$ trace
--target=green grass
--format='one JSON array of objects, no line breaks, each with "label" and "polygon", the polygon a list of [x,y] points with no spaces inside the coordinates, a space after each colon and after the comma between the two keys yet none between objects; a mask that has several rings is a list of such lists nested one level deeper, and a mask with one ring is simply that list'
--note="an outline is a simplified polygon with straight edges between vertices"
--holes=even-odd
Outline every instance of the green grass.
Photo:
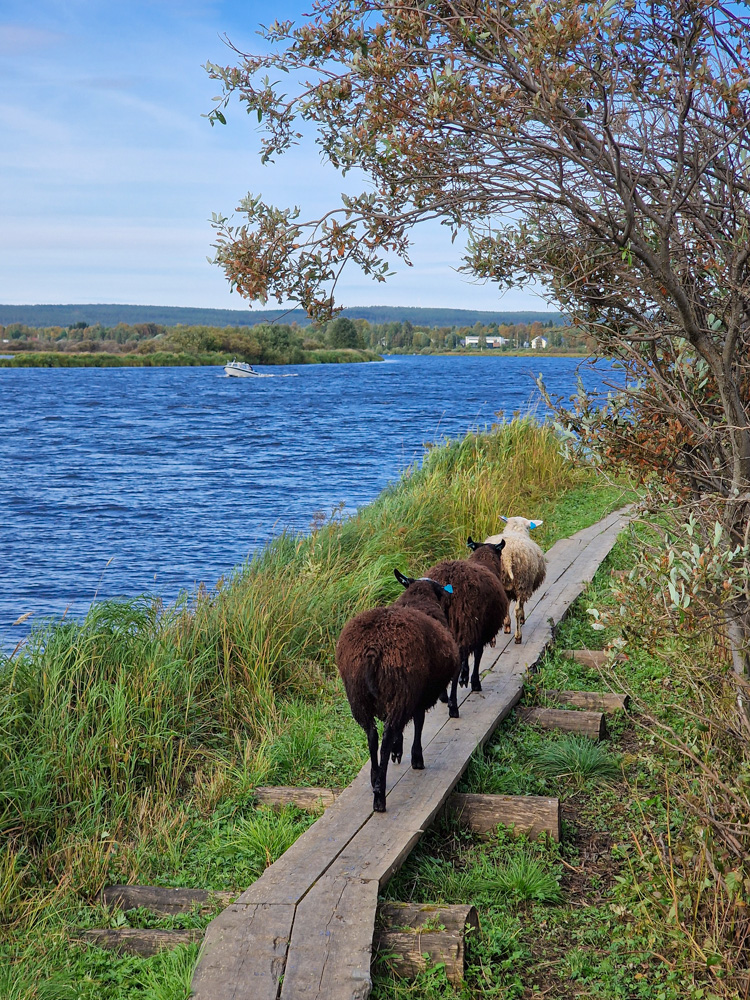
[{"label": "green grass", "polygon": [[[68,943],[76,928],[97,925],[103,914],[92,900],[103,884],[121,882],[242,890],[313,821],[298,813],[276,815],[254,808],[252,790],[258,784],[348,785],[368,756],[364,736],[351,718],[334,666],[334,643],[342,626],[357,610],[393,599],[400,592],[392,568],[417,575],[439,558],[465,556],[467,539],[497,531],[499,514],[517,512],[545,520],[541,542],[546,546],[624,503],[623,490],[602,483],[590,469],[563,460],[551,429],[522,419],[430,449],[427,457],[354,517],[316,525],[307,536],[283,535],[209,591],[203,590],[168,607],[146,599],[98,604],[83,621],[35,629],[27,645],[0,667],[0,967],[24,968],[7,986],[24,1000],[39,996],[40,982],[59,982],[60,995],[80,978],[82,997],[150,997],[149,968],[173,982],[164,960],[100,959],[97,949],[80,949]],[[526,899],[554,892],[555,876],[533,855],[517,869],[496,861],[482,874],[500,897]]]}]

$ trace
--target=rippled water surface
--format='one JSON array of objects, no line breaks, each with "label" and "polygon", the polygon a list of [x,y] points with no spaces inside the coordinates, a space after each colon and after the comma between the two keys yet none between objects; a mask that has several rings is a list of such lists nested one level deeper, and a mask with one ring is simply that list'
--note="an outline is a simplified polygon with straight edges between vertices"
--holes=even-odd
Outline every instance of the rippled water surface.
[{"label": "rippled water surface", "polygon": [[[0,539],[0,644],[13,646],[32,622],[50,614],[83,614],[94,598],[157,592],[168,600],[202,580],[209,586],[283,527],[306,531],[315,512],[343,502],[348,509],[371,501],[401,470],[424,453],[423,443],[491,424],[497,411],[524,411],[539,402],[530,372],[542,371],[552,391],[571,393],[575,386],[576,359],[407,356],[370,364],[299,366],[264,369],[276,375],[298,373],[295,378],[226,379],[217,368],[0,369],[0,465],[4,483]],[[606,374],[582,369],[585,385],[595,387]],[[23,626],[11,624],[27,611],[35,614]]]}]

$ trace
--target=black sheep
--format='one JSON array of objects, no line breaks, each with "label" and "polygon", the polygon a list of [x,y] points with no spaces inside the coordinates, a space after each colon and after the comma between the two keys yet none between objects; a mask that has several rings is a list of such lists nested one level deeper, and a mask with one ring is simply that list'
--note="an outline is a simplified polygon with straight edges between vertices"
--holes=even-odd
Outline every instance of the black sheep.
[{"label": "black sheep", "polygon": [[467,543],[472,549],[472,555],[466,560],[442,561],[429,569],[426,575],[440,582],[451,581],[454,593],[448,611],[448,623],[459,647],[460,665],[452,681],[451,689],[447,698],[450,717],[458,718],[457,690],[459,679],[464,687],[469,679],[468,656],[473,653],[474,665],[471,677],[472,691],[480,691],[479,666],[484,646],[493,641],[500,629],[508,609],[508,600],[501,582],[501,553],[504,543],[490,544],[476,543],[470,536]]},{"label": "black sheep", "polygon": [[[426,711],[433,706],[460,666],[458,648],[449,628],[446,614],[451,598],[451,585],[427,579],[413,580],[394,570],[396,577],[407,589],[391,606],[361,612],[343,627],[336,646],[336,661],[354,718],[366,733],[371,757],[371,779],[374,795],[373,810],[385,812],[386,780],[389,755],[400,762],[403,749],[403,729],[410,719],[414,719],[414,739],[411,752],[411,764],[414,769],[424,769],[421,735]],[[379,761],[376,717],[384,722]]]}]

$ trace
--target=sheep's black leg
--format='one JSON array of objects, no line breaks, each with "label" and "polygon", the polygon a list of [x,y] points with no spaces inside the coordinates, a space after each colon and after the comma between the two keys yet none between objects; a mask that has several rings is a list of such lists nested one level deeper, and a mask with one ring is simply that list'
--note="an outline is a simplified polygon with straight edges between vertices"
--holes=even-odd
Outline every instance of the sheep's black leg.
[{"label": "sheep's black leg", "polygon": [[459,680],[460,686],[465,687],[469,684],[469,671],[468,652],[467,655],[462,659]]},{"label": "sheep's black leg", "polygon": [[474,649],[474,664],[471,679],[471,685],[472,691],[478,692],[482,690],[482,688],[479,676],[479,667],[483,651],[483,646],[479,646]]},{"label": "sheep's black leg", "polygon": [[525,617],[523,607],[523,603],[519,601],[516,606],[516,618],[515,641],[516,645],[522,643],[522,626],[525,621]]},{"label": "sheep's black leg", "polygon": [[442,703],[448,703],[449,697],[448,691],[447,689],[439,694],[439,701]]},{"label": "sheep's black leg", "polygon": [[386,812],[386,783],[388,763],[391,751],[396,733],[390,724],[385,724],[380,750],[380,761],[378,772],[377,782],[373,787],[374,794],[373,807],[373,811]]},{"label": "sheep's black leg", "polygon": [[379,766],[378,759],[378,733],[374,720],[366,731],[371,761],[371,785],[374,790],[377,783]]},{"label": "sheep's black leg", "polygon": [[452,681],[450,693],[448,700],[449,717],[454,718],[460,717],[457,702],[458,672],[454,677]]},{"label": "sheep's black leg", "polygon": [[424,769],[424,765],[423,752],[421,742],[421,736],[426,712],[422,709],[418,709],[415,713],[413,718],[414,724],[414,738],[411,751],[411,765],[413,769]]},{"label": "sheep's black leg", "polygon": [[397,763],[401,763],[403,752],[403,730],[395,736],[393,746],[391,752],[391,760]]}]

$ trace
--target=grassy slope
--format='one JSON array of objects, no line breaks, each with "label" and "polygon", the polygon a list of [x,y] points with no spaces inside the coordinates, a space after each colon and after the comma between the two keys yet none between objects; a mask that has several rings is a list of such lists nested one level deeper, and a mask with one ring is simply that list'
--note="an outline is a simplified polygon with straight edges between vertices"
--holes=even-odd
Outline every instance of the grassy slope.
[{"label": "grassy slope", "polygon": [[[35,633],[27,647],[0,674],[0,832],[5,842],[0,855],[0,919],[5,927],[0,963],[0,996],[21,1000],[50,995],[41,983],[52,980],[55,996],[117,998],[184,997],[195,950],[145,961],[111,957],[70,944],[75,928],[106,925],[126,918],[102,912],[91,900],[103,883],[123,881],[232,889],[247,886],[313,820],[293,811],[279,818],[253,806],[252,789],[257,783],[346,785],[367,756],[363,735],[352,721],[334,672],[333,645],[342,625],[357,610],[395,597],[394,565],[415,574],[440,557],[464,555],[466,538],[498,530],[498,513],[524,512],[544,522],[542,542],[546,546],[623,503],[623,491],[562,460],[549,430],[519,420],[488,435],[472,436],[432,450],[421,468],[413,469],[354,518],[321,526],[305,537],[282,536],[210,595],[203,593],[170,610],[142,602],[98,605],[84,622]],[[146,914],[134,914],[128,921],[154,923]]]}]

